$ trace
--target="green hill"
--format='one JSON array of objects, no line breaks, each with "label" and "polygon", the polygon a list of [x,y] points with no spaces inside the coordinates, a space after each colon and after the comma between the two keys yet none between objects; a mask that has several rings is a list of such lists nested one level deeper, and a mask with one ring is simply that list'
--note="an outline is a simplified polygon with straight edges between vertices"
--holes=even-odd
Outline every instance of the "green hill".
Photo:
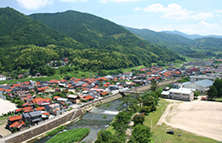
[{"label": "green hill", "polygon": [[76,40],[86,46],[87,49],[93,49],[93,51],[105,52],[110,54],[114,57],[114,61],[121,58],[121,54],[124,54],[125,57],[124,62],[130,61],[124,66],[132,66],[149,63],[156,62],[159,60],[168,61],[173,61],[177,59],[180,60],[181,58],[176,54],[170,50],[166,49],[166,48],[154,45],[143,39],[139,38],[127,30],[120,26],[110,21],[90,14],[73,11],[65,11],[67,12],[48,14],[36,14],[30,15],[30,17],[41,22],[51,28]]},{"label": "green hill", "polygon": [[195,52],[189,48],[195,44],[195,41],[192,40],[179,35],[177,35],[161,32],[157,32],[147,29],[140,29],[125,27],[128,30],[140,37],[144,39],[149,41],[150,42],[158,45],[167,47],[175,51],[176,51],[181,54],[188,53],[190,53]]},{"label": "green hill", "polygon": [[50,68],[45,65],[51,60],[58,60],[64,57],[69,58],[70,65],[73,66],[67,68],[78,70],[89,70],[98,71],[102,69],[109,70],[136,66],[139,65],[148,65],[154,62],[162,61],[165,63],[177,60],[185,60],[167,48],[158,46],[140,38],[118,25],[102,18],[89,14],[72,11],[50,14],[34,14],[29,17],[11,8],[0,8],[0,48],[0,71],[9,71],[21,69],[29,69],[32,74],[38,72],[46,74],[50,71],[52,73]]},{"label": "green hill", "polygon": [[164,46],[182,55],[183,55],[195,58],[212,57],[216,57],[220,58],[222,50],[222,39],[220,38],[208,37],[204,37],[196,39],[190,39],[180,35],[187,35],[180,32],[156,32],[151,30],[145,29],[138,29],[126,27],[125,28],[140,37],[152,43],[162,46]]}]

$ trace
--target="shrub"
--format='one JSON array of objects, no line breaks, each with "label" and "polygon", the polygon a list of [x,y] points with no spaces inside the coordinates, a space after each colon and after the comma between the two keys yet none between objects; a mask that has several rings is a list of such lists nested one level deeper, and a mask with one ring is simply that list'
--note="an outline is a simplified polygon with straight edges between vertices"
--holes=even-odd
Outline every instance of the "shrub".
[{"label": "shrub", "polygon": [[134,124],[134,125],[141,124],[143,124],[145,117],[144,115],[140,114],[136,114],[136,116],[135,114],[133,118]]},{"label": "shrub", "polygon": [[68,127],[66,126],[61,126],[47,133],[46,136],[52,136],[56,134],[61,131],[62,131]]},{"label": "shrub", "polygon": [[56,135],[56,136],[48,140],[47,143],[60,143],[62,142],[67,143],[78,142],[80,141],[89,134],[90,130],[87,128],[78,128],[80,129],[75,129],[66,131]]}]

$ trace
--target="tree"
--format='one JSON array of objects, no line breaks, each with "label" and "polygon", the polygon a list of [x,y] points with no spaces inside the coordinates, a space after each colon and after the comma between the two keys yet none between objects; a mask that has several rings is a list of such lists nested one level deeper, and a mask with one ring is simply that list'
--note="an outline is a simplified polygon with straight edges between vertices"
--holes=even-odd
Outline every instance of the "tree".
[{"label": "tree", "polygon": [[151,107],[149,106],[142,106],[141,111],[141,112],[145,112],[146,116],[150,111],[151,113]]},{"label": "tree", "polygon": [[129,143],[149,143],[151,141],[150,136],[151,138],[150,128],[146,126],[139,124],[138,125],[137,124],[132,132],[132,136],[130,138]]},{"label": "tree", "polygon": [[158,87],[158,85],[156,81],[154,80],[152,80],[151,83],[151,89],[152,91],[156,91],[156,90]]},{"label": "tree", "polygon": [[221,97],[222,95],[222,79],[216,78],[213,84],[213,87],[214,85],[217,91],[218,92],[216,97]]},{"label": "tree", "polygon": [[131,95],[126,95],[120,99],[121,101],[121,102],[118,107],[118,110],[125,110],[127,113],[129,110],[130,105],[132,106],[130,107],[134,107],[130,104],[135,104],[135,102],[134,97],[133,99]]},{"label": "tree", "polygon": [[214,86],[210,86],[210,88],[207,93],[208,97],[208,99],[213,100],[213,98],[217,97],[218,93],[218,92],[215,86],[213,85]]},{"label": "tree", "polygon": [[145,115],[141,114],[137,114],[135,115],[134,115],[133,119],[134,125],[141,124],[143,124],[145,117]]},{"label": "tree", "polygon": [[110,131],[107,131],[102,129],[102,130],[98,132],[97,137],[97,141],[96,139],[95,143],[120,143],[125,142],[125,138],[120,136],[117,137],[117,135],[113,135]]},{"label": "tree", "polygon": [[113,127],[117,132],[118,133],[120,134],[118,135],[124,135],[126,130],[128,127],[128,123],[129,123],[131,119],[131,115],[133,114],[126,112],[119,112],[115,117],[115,119],[113,123],[111,124]]},{"label": "tree", "polygon": [[194,97],[197,98],[198,98],[199,94],[200,96],[200,91],[194,91]]},{"label": "tree", "polygon": [[113,137],[111,133],[111,132],[101,129],[103,130],[99,131],[97,136],[98,136],[96,141],[94,142],[97,143],[111,143],[111,141]]}]

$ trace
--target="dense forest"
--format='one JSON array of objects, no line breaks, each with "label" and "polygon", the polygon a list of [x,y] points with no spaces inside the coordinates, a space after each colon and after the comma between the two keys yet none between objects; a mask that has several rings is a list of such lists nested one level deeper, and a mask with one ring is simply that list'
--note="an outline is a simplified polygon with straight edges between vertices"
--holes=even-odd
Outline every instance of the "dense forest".
[{"label": "dense forest", "polygon": [[185,60],[174,52],[164,47],[158,46],[140,38],[115,23],[109,21],[89,14],[73,11],[69,11],[61,13],[47,14],[36,14],[29,16],[27,16],[11,8],[7,7],[8,8],[0,8],[0,55],[0,72],[4,71],[9,72],[20,69],[28,69],[32,75],[38,72],[44,75],[50,75],[55,73],[55,70],[45,64],[52,60],[59,60],[64,57],[69,58],[69,64],[73,65],[79,70],[88,70],[97,71],[103,69],[108,70],[113,69],[117,69],[136,66],[139,65],[149,65],[154,62],[163,61],[163,63],[170,62],[177,60]]},{"label": "dense forest", "polygon": [[[149,42],[162,46],[166,47],[182,55],[194,58],[213,57],[220,58],[222,55],[222,37],[221,39],[218,35],[218,38],[214,37],[205,37],[197,35],[192,35],[190,36],[182,33],[176,32],[156,32],[151,30],[145,29],[138,29],[126,27],[124,27],[128,30],[142,38],[149,41]],[[199,37],[195,39],[194,40],[195,37]]]}]

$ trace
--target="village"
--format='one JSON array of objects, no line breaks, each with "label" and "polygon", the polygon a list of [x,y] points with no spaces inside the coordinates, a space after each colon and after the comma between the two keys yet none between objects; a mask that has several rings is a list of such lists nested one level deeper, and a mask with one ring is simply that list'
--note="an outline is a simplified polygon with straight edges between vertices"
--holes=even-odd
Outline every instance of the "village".
[{"label": "village", "polygon": [[63,79],[59,80],[57,79],[53,79],[49,81],[32,81],[18,82],[15,84],[6,84],[0,85],[0,98],[7,100],[17,104],[17,108],[11,111],[6,110],[1,112],[3,117],[10,115],[6,124],[5,127],[13,133],[24,129],[30,126],[36,125],[39,123],[62,114],[67,111],[77,108],[87,102],[100,99],[108,95],[111,95],[117,93],[122,90],[127,90],[138,86],[149,85],[154,79],[158,84],[158,82],[175,79],[187,78],[189,81],[184,82],[180,81],[172,84],[172,88],[166,87],[162,93],[162,97],[180,100],[190,101],[194,100],[194,91],[204,92],[208,90],[216,78],[221,78],[222,65],[220,65],[216,70],[212,65],[203,66],[205,67],[189,65],[189,67],[173,68],[175,67],[162,68],[159,66],[153,66],[150,68],[142,68],[138,70],[134,70],[117,75],[109,75],[102,77],[99,76],[90,78],[76,78],[74,77],[69,80]]}]

